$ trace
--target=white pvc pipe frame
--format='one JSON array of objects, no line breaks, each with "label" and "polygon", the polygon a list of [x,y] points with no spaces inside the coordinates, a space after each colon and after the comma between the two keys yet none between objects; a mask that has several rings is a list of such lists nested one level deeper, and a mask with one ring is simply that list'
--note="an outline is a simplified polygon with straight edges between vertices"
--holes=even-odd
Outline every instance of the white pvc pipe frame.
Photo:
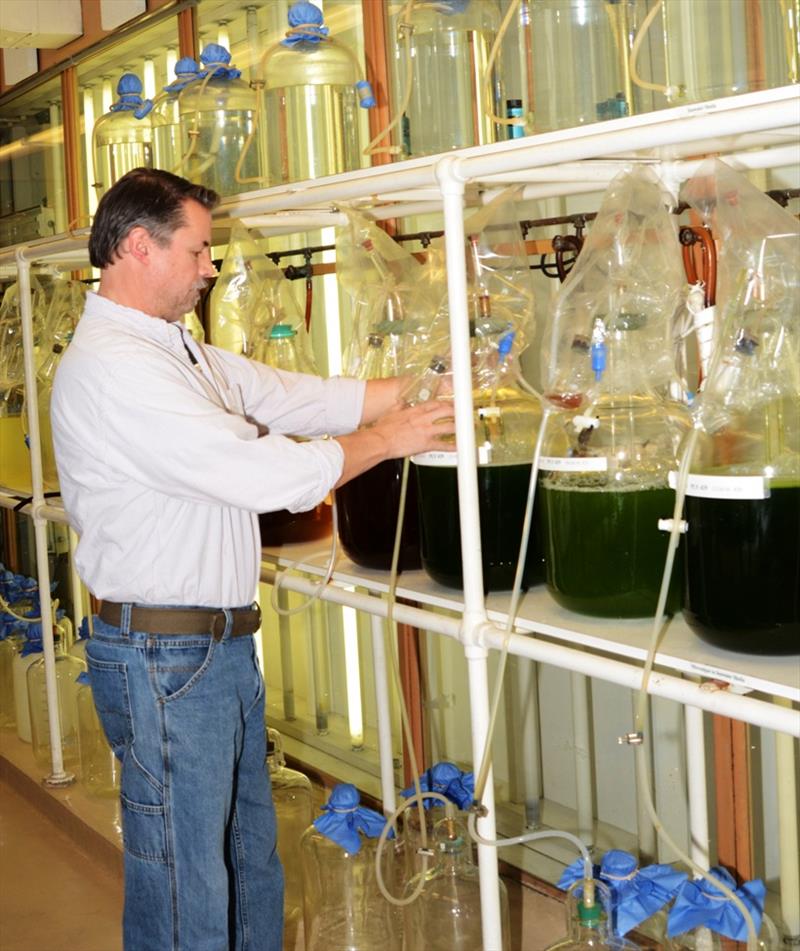
[{"label": "white pvc pipe frame", "polygon": [[[465,601],[463,619],[441,631],[463,642],[468,664],[474,763],[477,768],[482,757],[488,723],[487,649],[502,649],[505,633],[487,622],[483,590],[470,372],[463,216],[466,182],[532,170],[671,145],[674,157],[692,152],[691,144],[729,136],[734,143],[761,131],[795,130],[800,122],[800,100],[794,87],[748,95],[519,140],[436,159],[407,162],[402,169],[384,166],[307,185],[283,187],[223,202],[216,217],[247,216],[326,206],[334,210],[339,202],[438,184],[443,198],[457,438],[459,442],[458,473]],[[657,673],[652,676],[648,692],[691,706],[715,712],[794,736],[800,734],[800,718],[793,711],[765,702],[724,692],[708,693],[687,681]],[[50,602],[38,419],[29,399],[29,430],[32,445],[33,513],[44,620],[45,665],[52,740],[60,739],[56,700]],[[513,634],[508,648],[512,653],[638,689],[642,670],[631,665]],[[501,939],[496,849],[479,845],[484,951],[500,949]],[[14,253],[20,276],[27,392],[36,393],[30,294],[30,261],[23,247]],[[376,598],[363,598],[328,585],[322,597],[378,615]],[[395,617],[428,630],[436,630],[431,614],[397,604]],[[489,814],[478,823],[483,837],[495,838],[493,790],[490,774],[484,799]],[[40,242],[28,251],[36,257],[73,249],[77,245],[69,240]],[[64,780],[60,743],[53,742],[53,781]],[[680,180],[694,163],[669,162],[671,181]],[[548,184],[529,187],[530,195],[563,192],[564,183],[554,192]],[[301,578],[285,578],[286,587],[303,591]],[[785,147],[775,149],[773,166],[784,160]],[[586,188],[576,168],[576,190]],[[0,254],[0,265],[11,260],[8,252]],[[747,166],[746,154],[738,163]]]}]

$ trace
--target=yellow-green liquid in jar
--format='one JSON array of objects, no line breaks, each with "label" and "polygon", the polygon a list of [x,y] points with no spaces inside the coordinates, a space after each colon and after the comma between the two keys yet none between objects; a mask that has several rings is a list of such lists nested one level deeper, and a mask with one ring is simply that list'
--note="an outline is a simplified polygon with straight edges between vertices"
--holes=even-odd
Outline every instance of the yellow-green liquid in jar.
[{"label": "yellow-green liquid in jar", "polygon": [[[668,533],[658,530],[658,519],[672,517],[675,491],[667,487],[609,487],[556,485],[546,478],[540,484],[538,498],[548,587],[558,603],[575,612],[602,617],[646,617],[655,613],[667,549]],[[675,613],[681,606],[682,552],[679,548],[666,606],[667,613]]]}]

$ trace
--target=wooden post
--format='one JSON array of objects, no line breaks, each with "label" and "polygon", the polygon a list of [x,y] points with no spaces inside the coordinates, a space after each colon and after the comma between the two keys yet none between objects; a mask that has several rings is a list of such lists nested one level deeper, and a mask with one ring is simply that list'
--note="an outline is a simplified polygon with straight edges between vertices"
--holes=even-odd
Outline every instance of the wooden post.
[{"label": "wooden post", "polygon": [[[80,140],[80,126],[81,118],[79,105],[77,69],[73,65],[65,69],[61,76],[62,118],[68,229],[85,227],[89,224],[87,203],[82,183],[82,168]],[[87,188],[92,186],[93,176],[89,175],[87,179]],[[86,129],[85,134],[91,138],[92,130]]]}]

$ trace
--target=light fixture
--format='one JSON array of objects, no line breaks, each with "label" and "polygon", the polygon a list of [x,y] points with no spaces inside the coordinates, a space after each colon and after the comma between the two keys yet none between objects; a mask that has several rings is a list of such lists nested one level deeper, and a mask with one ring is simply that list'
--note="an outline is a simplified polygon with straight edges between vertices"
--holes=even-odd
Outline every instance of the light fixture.
[{"label": "light fixture", "polygon": [[173,48],[167,48],[166,57],[166,84],[173,82],[175,75],[175,67],[178,60],[177,51]]},{"label": "light fixture", "polygon": [[342,606],[342,620],[344,640],[346,688],[348,712],[348,726],[352,748],[357,751],[363,748],[364,739],[360,667],[358,644],[358,631],[356,610],[350,607]]},{"label": "light fixture", "polygon": [[[327,363],[327,376],[339,376],[342,371],[342,347],[339,302],[339,288],[335,273],[323,275],[322,282],[325,319]],[[331,245],[335,243],[335,228],[326,228],[321,230],[321,245]],[[321,263],[335,263],[336,257],[335,250],[322,252]]]},{"label": "light fixture", "polygon": [[151,57],[145,57],[143,68],[143,91],[145,99],[153,99],[156,94],[155,68],[154,63]]},{"label": "light fixture", "polygon": [[94,172],[93,137],[93,129],[95,120],[94,99],[94,88],[86,85],[83,89],[84,150],[85,154],[85,164],[88,174],[88,211],[90,216],[95,215],[98,199],[94,183],[95,176]]}]

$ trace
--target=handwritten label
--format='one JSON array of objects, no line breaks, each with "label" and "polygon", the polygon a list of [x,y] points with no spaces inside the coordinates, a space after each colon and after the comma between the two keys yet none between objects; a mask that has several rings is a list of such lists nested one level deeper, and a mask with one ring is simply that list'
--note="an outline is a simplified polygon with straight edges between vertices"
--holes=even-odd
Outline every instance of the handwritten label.
[{"label": "handwritten label", "polygon": [[411,461],[418,465],[424,466],[447,467],[455,467],[457,464],[457,453],[454,451],[431,451],[424,453],[418,454],[411,456]]},{"label": "handwritten label", "polygon": [[608,461],[606,457],[562,457],[540,456],[539,468],[544,471],[583,472],[606,472],[608,467]]},{"label": "handwritten label", "polygon": [[[726,500],[752,500],[768,498],[770,493],[767,481],[763,476],[719,476],[696,474],[689,474],[687,481],[686,496]],[[669,484],[674,490],[677,485],[677,472],[669,472]]]}]

